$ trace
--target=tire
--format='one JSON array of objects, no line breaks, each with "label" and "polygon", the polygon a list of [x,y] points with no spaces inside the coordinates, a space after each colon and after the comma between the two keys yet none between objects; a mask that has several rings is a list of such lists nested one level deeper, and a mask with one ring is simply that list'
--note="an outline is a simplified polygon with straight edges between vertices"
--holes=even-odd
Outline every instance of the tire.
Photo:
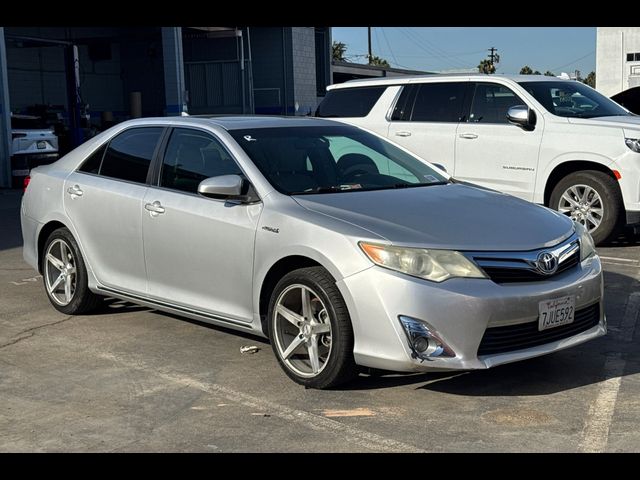
[{"label": "tire", "polygon": [[[324,267],[310,267],[296,270],[285,275],[277,284],[271,296],[268,309],[268,330],[272,348],[281,367],[292,380],[308,388],[327,389],[346,383],[356,377],[358,373],[353,354],[354,337],[349,314],[344,300],[335,284],[334,279]],[[307,298],[306,304],[310,306],[305,310],[303,298]],[[288,354],[294,342],[298,342]],[[315,365],[312,358],[317,358]],[[308,321],[310,312],[312,320]],[[288,317],[282,315],[283,310]]]},{"label": "tire", "polygon": [[[95,294],[89,290],[88,285],[86,267],[77,243],[68,228],[59,228],[52,232],[46,240],[41,261],[41,268],[45,290],[52,305],[59,311],[68,315],[75,315],[84,314],[96,309],[102,302],[102,297]],[[65,255],[67,260],[64,273],[59,267],[63,267],[61,260]],[[69,284],[69,291],[65,288]],[[58,261],[56,263],[51,257]],[[55,284],[60,279],[59,284]]]},{"label": "tire", "polygon": [[618,185],[615,179],[603,172],[588,170],[569,174],[560,180],[553,190],[550,199],[550,207],[570,216],[577,216],[576,220],[584,224],[586,217],[584,212],[574,211],[573,215],[567,210],[571,204],[563,197],[565,193],[575,201],[575,195],[570,194],[573,187],[575,192],[582,193],[591,189],[595,191],[601,202],[594,196],[589,197],[595,200],[593,204],[593,210],[591,218],[598,219],[596,212],[599,202],[602,212],[599,224],[595,227],[590,221],[586,221],[589,230],[596,244],[600,244],[614,236],[620,226],[620,222],[623,216],[621,214],[624,210],[622,196]]}]

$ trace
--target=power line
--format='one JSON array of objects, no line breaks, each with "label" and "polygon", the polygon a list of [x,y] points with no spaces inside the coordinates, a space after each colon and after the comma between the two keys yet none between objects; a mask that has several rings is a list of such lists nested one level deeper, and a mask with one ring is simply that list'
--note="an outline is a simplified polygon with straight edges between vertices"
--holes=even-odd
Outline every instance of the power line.
[{"label": "power line", "polygon": [[552,71],[555,71],[561,69],[574,64],[581,60],[590,56],[594,54],[595,50],[569,63],[556,67],[547,70],[554,72]]},{"label": "power line", "polygon": [[421,37],[410,29],[400,28],[398,29],[417,46],[422,50],[439,58],[443,62],[454,68],[466,68],[468,64],[460,61],[438,47],[437,47],[427,40]]},{"label": "power line", "polygon": [[383,27],[380,27],[383,37],[389,49],[389,51],[396,65],[399,65],[396,57],[391,47],[390,43],[386,34]]},{"label": "power line", "polygon": [[442,61],[455,68],[458,65],[455,65],[449,60],[436,52],[432,49],[428,49],[412,36],[409,33],[409,31],[402,28],[397,29],[415,45],[421,50],[433,56],[437,57]]}]

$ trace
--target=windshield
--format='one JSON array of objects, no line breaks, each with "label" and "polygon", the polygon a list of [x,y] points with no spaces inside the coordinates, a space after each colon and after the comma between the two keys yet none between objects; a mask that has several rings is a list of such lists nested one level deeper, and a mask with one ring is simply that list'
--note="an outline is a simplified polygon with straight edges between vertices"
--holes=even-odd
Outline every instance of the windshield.
[{"label": "windshield", "polygon": [[613,101],[589,87],[578,81],[544,81],[528,82],[518,82],[524,88],[551,113],[564,117],[595,118],[593,117],[630,115],[627,111]]},{"label": "windshield", "polygon": [[351,126],[261,128],[230,131],[230,133],[273,186],[282,193],[293,195],[299,194],[344,192],[413,187],[447,183],[447,179],[426,164],[388,142],[373,135]]}]

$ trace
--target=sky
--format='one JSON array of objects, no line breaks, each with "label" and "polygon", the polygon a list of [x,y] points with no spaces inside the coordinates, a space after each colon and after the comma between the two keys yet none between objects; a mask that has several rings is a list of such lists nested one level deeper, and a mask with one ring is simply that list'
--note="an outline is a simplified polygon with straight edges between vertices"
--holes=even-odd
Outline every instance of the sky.
[{"label": "sky", "polygon": [[[595,69],[596,27],[372,27],[372,54],[386,59],[392,66],[427,71],[436,71],[465,68],[476,68],[482,58],[487,58],[489,47],[495,47],[500,57],[496,73],[517,74],[525,64],[543,73],[548,70],[558,75],[562,72],[572,72],[577,69],[583,77]],[[367,27],[332,27],[333,40],[345,43],[347,47],[346,55],[349,60],[358,63],[366,63],[367,43]]]}]

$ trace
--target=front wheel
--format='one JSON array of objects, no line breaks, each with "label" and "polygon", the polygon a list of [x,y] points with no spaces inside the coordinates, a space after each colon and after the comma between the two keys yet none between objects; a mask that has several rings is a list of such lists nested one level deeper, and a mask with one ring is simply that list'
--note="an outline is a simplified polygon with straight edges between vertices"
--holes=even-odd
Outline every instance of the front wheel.
[{"label": "front wheel", "polygon": [[345,302],[335,285],[335,281],[328,271],[321,267],[309,267],[290,272],[279,281],[272,294],[268,311],[270,341],[279,363],[287,375],[294,381],[307,387],[320,389],[334,387],[347,382],[358,374],[353,356],[353,331]]},{"label": "front wheel", "polygon": [[599,171],[583,171],[570,174],[565,177],[554,187],[550,199],[550,207],[568,216],[585,226],[597,244],[604,242],[615,234],[619,225],[620,214],[623,210],[623,203],[620,189],[616,182],[611,176]]}]

